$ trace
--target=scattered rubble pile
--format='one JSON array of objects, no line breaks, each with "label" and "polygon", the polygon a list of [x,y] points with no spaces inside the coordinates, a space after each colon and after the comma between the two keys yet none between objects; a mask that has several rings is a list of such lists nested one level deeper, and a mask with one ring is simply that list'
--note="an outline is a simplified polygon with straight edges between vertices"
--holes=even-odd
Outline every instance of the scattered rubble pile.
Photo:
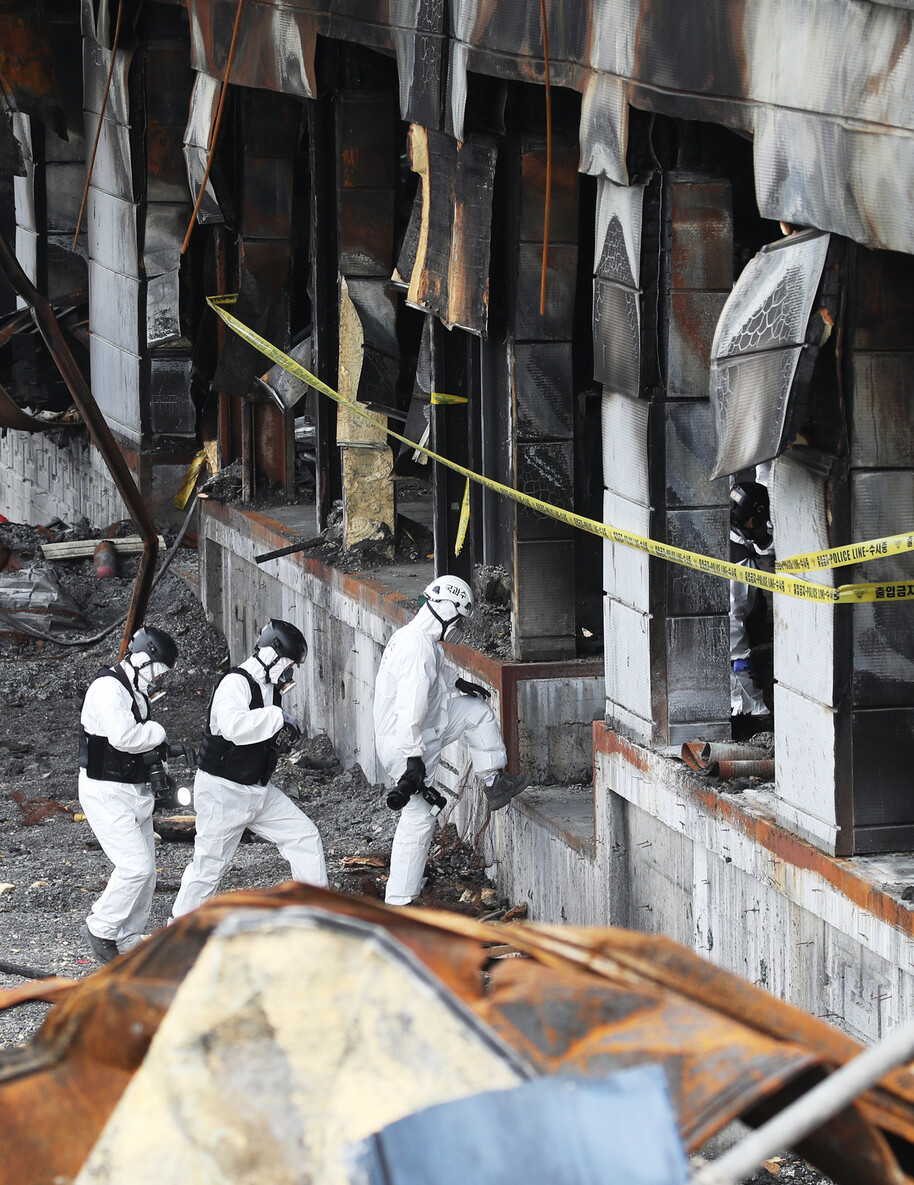
[{"label": "scattered rubble pile", "polygon": [[[4,966],[79,978],[97,969],[79,936],[79,926],[109,876],[110,866],[82,815],[77,797],[76,737],[83,693],[98,669],[117,660],[121,628],[88,648],[65,647],[6,630],[0,627],[0,864],[0,988],[17,986],[23,977],[1,972]],[[383,788],[369,783],[358,766],[341,769],[328,736],[315,736],[278,766],[274,781],[302,805],[321,831],[332,888],[382,898],[396,816],[386,807]],[[229,660],[224,636],[208,624],[192,584],[196,554],[184,548],[153,594],[147,620],[171,633],[179,646],[180,660],[155,711],[174,743],[199,744],[212,685]],[[45,541],[94,537],[85,524],[54,524],[46,531],[0,522],[0,544],[15,554],[23,570],[52,571],[63,593],[79,607],[84,625],[54,632],[61,641],[95,635],[126,612],[139,558],[135,555],[118,556],[117,575],[100,581],[90,556],[47,564],[40,549]],[[428,865],[429,882],[420,903],[475,916],[503,916],[510,904],[498,900],[476,856],[451,825],[440,832]],[[160,835],[158,885],[151,918],[152,928],[164,925],[191,852],[192,826],[156,815]],[[273,846],[250,837],[240,847],[221,887],[224,891],[273,885],[288,878],[288,867]],[[31,1036],[45,1012],[41,1005],[0,1012],[0,1046],[19,1043]],[[176,761],[171,770],[180,781],[186,767]]]}]

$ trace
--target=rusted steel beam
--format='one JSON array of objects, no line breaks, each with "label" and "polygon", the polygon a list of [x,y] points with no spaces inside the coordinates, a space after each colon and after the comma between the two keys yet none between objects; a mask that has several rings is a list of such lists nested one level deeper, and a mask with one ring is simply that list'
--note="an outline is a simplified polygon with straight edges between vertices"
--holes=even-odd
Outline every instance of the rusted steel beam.
[{"label": "rusted steel beam", "polygon": [[125,653],[129,638],[144,619],[152,584],[158,551],[158,535],[151,516],[117,444],[73,356],[48,299],[37,290],[25,274],[5,238],[0,233],[0,271],[20,297],[29,305],[36,324],[87,427],[93,442],[99,450],[143,542],[143,548],[126,621],[121,647],[121,657]]}]

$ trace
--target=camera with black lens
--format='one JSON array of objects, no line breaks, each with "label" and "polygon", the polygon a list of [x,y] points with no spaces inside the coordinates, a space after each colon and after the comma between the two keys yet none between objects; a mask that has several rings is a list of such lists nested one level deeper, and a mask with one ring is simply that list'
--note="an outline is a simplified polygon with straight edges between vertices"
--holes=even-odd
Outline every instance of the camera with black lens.
[{"label": "camera with black lens", "polygon": [[142,754],[142,760],[147,767],[148,781],[155,800],[154,811],[189,807],[192,801],[192,792],[186,787],[178,786],[176,780],[166,771],[164,763],[166,756],[170,759],[183,759],[191,769],[196,763],[196,755],[191,747],[180,745],[171,745],[166,742],[157,748]]},{"label": "camera with black lens", "polygon": [[388,807],[393,810],[401,810],[409,801],[415,791],[412,786],[403,782],[398,782],[396,786],[388,793],[386,800]]}]

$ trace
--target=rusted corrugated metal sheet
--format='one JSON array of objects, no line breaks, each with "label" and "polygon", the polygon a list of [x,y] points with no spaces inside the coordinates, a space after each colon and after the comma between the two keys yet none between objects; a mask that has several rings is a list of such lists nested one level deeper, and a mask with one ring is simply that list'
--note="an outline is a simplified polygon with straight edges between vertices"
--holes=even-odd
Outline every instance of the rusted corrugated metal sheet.
[{"label": "rusted corrugated metal sheet", "polygon": [[[274,890],[227,894],[157,934],[149,941],[82,982],[42,981],[2,1002],[33,998],[58,1002],[32,1045],[0,1055],[0,1130],[7,1153],[0,1168],[0,1184],[26,1185],[75,1174],[141,1061],[175,993],[213,929],[230,911],[304,905],[359,919],[399,940],[443,985],[540,1074],[600,1077],[623,1067],[651,1062],[663,1067],[683,1141],[692,1150],[736,1116],[757,1118],[780,1109],[823,1071],[852,1059],[861,1047],[829,1026],[709,963],[665,937],[618,930],[536,926],[491,927],[454,914],[390,910],[378,904],[296,884]],[[885,1135],[897,1136],[899,1156],[914,1137],[914,1080],[909,1070],[897,1070],[801,1148],[837,1182],[878,1184],[904,1180]],[[507,942],[527,959],[492,960],[489,950]]]}]

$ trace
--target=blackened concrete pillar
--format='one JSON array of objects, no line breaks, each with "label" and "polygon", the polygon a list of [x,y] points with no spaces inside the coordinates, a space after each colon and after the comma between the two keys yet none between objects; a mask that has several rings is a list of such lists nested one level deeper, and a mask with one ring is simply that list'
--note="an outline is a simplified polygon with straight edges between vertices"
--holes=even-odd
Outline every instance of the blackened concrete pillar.
[{"label": "blackened concrete pillar", "polygon": [[[691,173],[671,173],[644,186],[620,187],[604,179],[599,186],[594,273],[594,332],[595,378],[603,384],[604,520],[616,526],[702,554],[727,557],[727,482],[708,479],[715,447],[709,392],[710,349],[717,318],[731,286],[733,241],[730,185],[724,180]],[[604,569],[607,720],[623,732],[658,745],[678,745],[687,739],[729,739],[728,583],[657,559],[620,544],[606,543]]]}]

